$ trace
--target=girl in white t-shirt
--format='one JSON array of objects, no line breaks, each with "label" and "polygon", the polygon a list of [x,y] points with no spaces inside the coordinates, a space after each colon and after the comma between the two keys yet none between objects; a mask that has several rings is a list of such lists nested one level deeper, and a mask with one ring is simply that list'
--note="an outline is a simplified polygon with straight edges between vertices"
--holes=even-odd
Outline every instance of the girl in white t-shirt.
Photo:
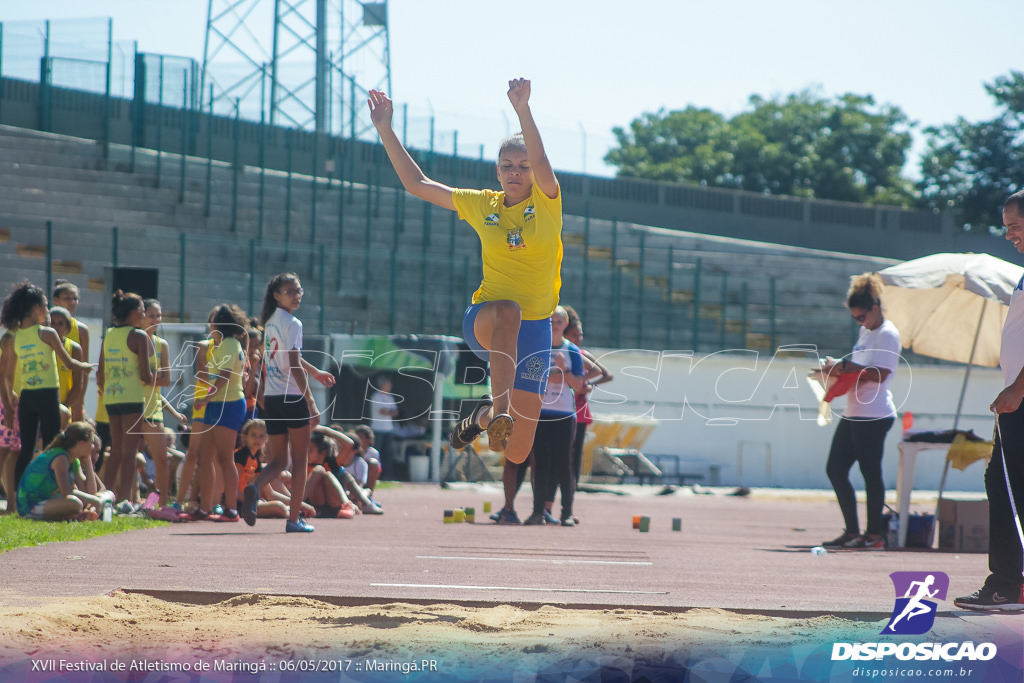
[{"label": "girl in white t-shirt", "polygon": [[[822,545],[836,547],[871,549],[884,549],[883,513],[885,488],[882,476],[882,459],[885,438],[895,419],[896,412],[889,386],[899,363],[901,347],[899,333],[893,324],[885,319],[881,307],[882,280],[877,274],[867,273],[853,277],[846,303],[853,318],[861,327],[858,340],[851,354],[841,360],[828,358],[823,372],[857,376],[846,395],[846,407],[833,438],[826,469],[844,518],[845,530],[839,537]],[[854,463],[858,463],[865,482],[867,522],[865,533],[860,534],[855,493],[848,475]]]},{"label": "girl in white t-shirt", "polygon": [[264,367],[266,375],[263,416],[269,437],[267,450],[271,460],[254,481],[244,489],[241,515],[248,525],[253,526],[257,518],[258,491],[288,467],[290,453],[292,475],[290,517],[286,524],[286,532],[312,532],[315,528],[298,517],[304,497],[307,472],[307,456],[312,428],[319,422],[319,412],[309,389],[307,375],[311,375],[325,387],[334,386],[334,375],[319,370],[301,358],[302,324],[293,314],[300,307],[304,291],[297,275],[293,273],[284,273],[273,276],[267,287],[260,321],[264,328]]}]

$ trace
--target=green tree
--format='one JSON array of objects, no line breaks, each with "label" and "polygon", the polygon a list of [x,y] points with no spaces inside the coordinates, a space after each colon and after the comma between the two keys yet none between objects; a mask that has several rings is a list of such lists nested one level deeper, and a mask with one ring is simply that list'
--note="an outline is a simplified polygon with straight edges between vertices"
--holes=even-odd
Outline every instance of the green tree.
[{"label": "green tree", "polygon": [[649,113],[633,121],[628,129],[614,128],[619,147],[610,151],[605,161],[618,167],[620,176],[680,181],[773,194],[790,195],[859,202],[910,204],[912,188],[900,175],[911,141],[911,123],[900,109],[891,105],[877,106],[872,97],[848,94],[831,100],[810,91],[805,91],[782,98],[766,99],[756,95],[751,97],[746,110],[729,119],[710,110],[691,107],[680,111]]},{"label": "green tree", "polygon": [[620,148],[609,152],[605,160],[620,168],[619,176],[666,180],[672,180],[715,185],[728,185],[725,175],[730,167],[732,154],[728,123],[721,115],[710,110],[689,107],[684,111],[648,113],[632,122],[628,133],[617,127],[614,132],[620,143]]},{"label": "green tree", "polygon": [[926,208],[955,211],[965,229],[993,229],[1002,225],[1001,206],[1006,197],[1022,187],[1024,180],[1024,73],[1012,72],[984,86],[1002,110],[995,119],[973,123],[961,118],[951,124],[926,129],[927,141],[921,160],[921,179],[916,186],[920,194],[919,205]]}]

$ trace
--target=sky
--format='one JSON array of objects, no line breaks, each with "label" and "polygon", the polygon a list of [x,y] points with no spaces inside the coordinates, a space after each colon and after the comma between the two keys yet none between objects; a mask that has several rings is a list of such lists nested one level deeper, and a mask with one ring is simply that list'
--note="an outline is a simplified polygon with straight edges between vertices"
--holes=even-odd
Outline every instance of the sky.
[{"label": "sky", "polygon": [[[776,2],[657,0],[513,0],[505,3],[488,0],[389,0],[392,97],[418,120],[435,116],[437,149],[453,149],[455,127],[461,153],[475,157],[480,143],[489,159],[499,138],[518,128],[505,94],[508,79],[521,76],[532,79],[532,106],[555,169],[608,175],[615,171],[600,160],[615,141],[612,131],[644,113],[697,106],[730,116],[743,111],[752,93],[768,97],[814,88],[826,97],[857,92],[900,107],[916,123],[914,149],[904,173],[914,177],[925,127],[950,123],[961,117],[977,122],[997,112],[982,84],[1014,69],[1024,69],[1024,49],[1009,27],[1019,23],[1020,4],[1003,0],[863,0],[858,3],[798,0]],[[41,0],[19,3],[0,2],[0,22],[88,17],[112,17],[115,41],[137,41],[140,51],[202,58],[209,0]],[[272,15],[273,0],[260,0],[254,14]],[[214,7],[226,7],[229,0],[213,0]]]}]

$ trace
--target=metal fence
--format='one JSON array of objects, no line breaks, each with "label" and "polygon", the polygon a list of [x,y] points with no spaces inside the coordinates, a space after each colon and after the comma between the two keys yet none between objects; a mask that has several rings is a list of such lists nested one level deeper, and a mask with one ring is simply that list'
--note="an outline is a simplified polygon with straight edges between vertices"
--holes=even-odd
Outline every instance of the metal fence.
[{"label": "metal fence", "polygon": [[[356,138],[352,129],[326,135],[268,125],[261,109],[259,121],[239,101],[229,116],[200,110],[198,64],[186,58],[138,53],[112,41],[109,22],[0,24],[0,122],[94,139],[101,158],[86,162],[107,172],[129,172],[167,195],[140,209],[158,223],[163,215],[191,214],[193,224],[169,223],[178,264],[163,263],[176,285],[181,319],[203,319],[207,290],[230,291],[238,303],[257,304],[268,272],[261,264],[301,269],[319,290],[318,328],[322,331],[458,333],[460,314],[480,276],[479,254],[462,247],[464,231],[452,213],[436,210],[394,189],[400,186],[379,144]],[[648,348],[765,348],[830,338],[826,348],[842,351],[854,334],[833,288],[846,289],[842,263],[809,285],[794,267],[755,268],[752,257],[706,253],[714,247],[634,229],[633,223],[745,236],[761,225],[771,241],[832,241],[841,251],[843,244],[893,246],[902,231],[917,246],[925,234],[936,248],[949,231],[948,218],[941,214],[761,195],[633,179],[612,179],[559,171],[566,213],[566,256],[563,266],[563,301],[577,306],[586,321],[591,344]],[[454,131],[443,133],[436,116],[418,117],[402,106],[395,124],[421,166],[432,176],[455,186],[493,186],[496,178],[485,147]],[[112,262],[141,253],[127,246],[145,223],[124,222],[106,233]],[[203,257],[211,249],[235,254],[231,275],[218,279]],[[55,218],[48,233],[47,263],[59,258],[68,226]],[[166,234],[143,233],[147,239],[169,240]],[[818,300],[808,300],[808,289],[818,289]]]}]

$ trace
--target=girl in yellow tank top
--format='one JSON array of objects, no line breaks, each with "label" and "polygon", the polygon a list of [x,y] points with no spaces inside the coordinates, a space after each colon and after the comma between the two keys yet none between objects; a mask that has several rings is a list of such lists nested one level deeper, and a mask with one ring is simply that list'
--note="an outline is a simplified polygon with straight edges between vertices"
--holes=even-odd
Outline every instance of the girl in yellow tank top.
[{"label": "girl in yellow tank top", "polygon": [[248,338],[248,318],[236,305],[222,304],[212,309],[209,318],[211,328],[212,350],[208,365],[208,377],[211,387],[204,411],[203,423],[206,429],[200,449],[199,466],[202,477],[201,510],[207,509],[224,495],[229,507],[223,514],[211,518],[216,521],[235,522],[240,518],[235,507],[238,473],[234,465],[234,451],[239,431],[245,422],[246,410],[243,382]]},{"label": "girl in yellow tank top", "polygon": [[140,327],[144,324],[144,307],[142,299],[136,294],[126,294],[119,290],[112,297],[112,327],[107,329],[103,342],[97,382],[103,389],[103,396],[111,431],[111,453],[105,469],[106,482],[116,494],[118,500],[131,502],[133,478],[136,474],[135,457],[141,444],[141,426],[145,401],[146,386],[155,382],[149,359],[153,355],[151,339]]},{"label": "girl in yellow tank top", "polygon": [[[205,412],[206,400],[212,385],[207,381],[208,375],[207,371],[213,352],[212,339],[205,339],[197,343],[197,352],[195,358],[195,383],[193,397],[192,420],[185,460],[182,466],[178,486],[176,509],[183,512],[190,499],[189,492],[196,470],[205,429],[202,420]],[[192,499],[199,497],[193,494]]]},{"label": "girl in yellow tank top", "polygon": [[[4,392],[5,420],[9,427],[13,420],[14,406],[11,402],[13,394],[18,394],[18,420],[21,437],[21,447],[15,467],[15,481],[20,481],[21,476],[33,456],[37,435],[41,435],[44,443],[49,443],[60,431],[61,421],[57,362],[78,370],[89,371],[91,366],[71,358],[54,329],[42,325],[48,315],[46,295],[41,289],[26,281],[13,290],[5,300],[0,315],[0,324],[14,332],[13,340],[6,343],[3,356],[4,382],[13,389]],[[15,385],[15,363],[21,375]]]},{"label": "girl in yellow tank top", "polygon": [[[72,421],[80,421],[84,419],[84,401],[87,377],[60,364],[58,368],[60,395],[60,402],[71,410]],[[81,361],[85,360],[81,346],[70,338],[69,334],[71,315],[67,310],[59,306],[55,306],[50,309],[51,325],[61,339],[64,346],[70,356],[75,359]]]},{"label": "girl in yellow tank top", "polygon": [[83,354],[83,361],[89,361],[90,341],[89,328],[74,317],[79,303],[80,291],[76,285],[67,280],[57,279],[52,297],[52,304],[65,308],[71,314],[69,337],[81,346]]},{"label": "girl in yellow tank top", "polygon": [[157,299],[145,299],[144,303],[145,309],[145,330],[153,344],[150,367],[154,374],[154,382],[146,387],[146,395],[144,420],[141,426],[146,450],[155,464],[155,482],[159,497],[159,507],[149,511],[151,517],[168,521],[176,521],[179,513],[175,510],[164,510],[170,500],[171,474],[168,461],[167,440],[164,430],[164,404],[161,394],[161,387],[171,386],[171,376],[168,343],[156,334],[162,319],[162,307]]}]

